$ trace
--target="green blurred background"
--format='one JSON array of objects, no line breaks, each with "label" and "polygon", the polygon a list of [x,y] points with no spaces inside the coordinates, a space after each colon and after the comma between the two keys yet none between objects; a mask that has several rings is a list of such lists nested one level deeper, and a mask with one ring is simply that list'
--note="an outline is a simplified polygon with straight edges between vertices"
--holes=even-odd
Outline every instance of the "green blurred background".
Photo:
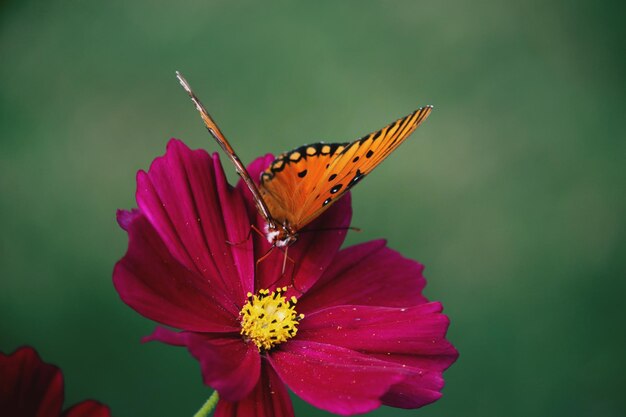
[{"label": "green blurred background", "polygon": [[[405,411],[382,407],[373,416],[618,416],[626,414],[625,324],[625,198],[624,57],[623,3],[552,1],[395,1],[238,2],[218,1],[8,1],[0,2],[0,350],[6,352],[26,343],[36,347],[45,360],[60,365],[65,373],[67,404],[92,396],[110,405],[115,416],[192,416],[211,391],[201,383],[199,367],[183,348],[138,343],[155,325],[120,302],[111,282],[112,265],[124,254],[128,239],[115,223],[115,209],[134,207],[135,171],[147,168],[171,137],[179,137],[192,147],[217,150],[173,74],[182,70],[246,162],[265,152],[281,152],[313,140],[351,140],[378,128],[424,104],[434,104],[436,109],[426,124],[354,192],[354,224],[365,231],[348,236],[348,244],[385,237],[393,248],[426,264],[429,298],[443,301],[452,323],[448,335],[462,355],[447,373],[443,399],[426,409]],[[298,416],[328,416],[296,399]]]}]

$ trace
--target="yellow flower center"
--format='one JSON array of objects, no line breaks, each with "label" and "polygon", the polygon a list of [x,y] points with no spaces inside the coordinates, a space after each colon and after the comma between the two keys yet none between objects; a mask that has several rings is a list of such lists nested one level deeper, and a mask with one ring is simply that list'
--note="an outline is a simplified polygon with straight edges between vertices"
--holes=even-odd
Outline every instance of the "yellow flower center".
[{"label": "yellow flower center", "polygon": [[286,286],[271,292],[266,289],[260,290],[256,296],[248,292],[248,301],[243,307],[240,313],[241,321],[241,329],[240,334],[247,340],[253,341],[260,351],[267,351],[279,344],[288,340],[296,335],[299,321],[304,318],[304,314],[297,314],[295,307],[297,300],[293,295],[288,301],[283,295],[287,290]]}]

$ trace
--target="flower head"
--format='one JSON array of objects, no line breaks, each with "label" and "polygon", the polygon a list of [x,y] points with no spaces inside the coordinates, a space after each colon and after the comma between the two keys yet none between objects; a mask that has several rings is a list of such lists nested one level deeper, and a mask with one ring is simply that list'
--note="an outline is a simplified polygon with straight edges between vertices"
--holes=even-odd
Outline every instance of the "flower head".
[{"label": "flower head", "polygon": [[[205,384],[217,390],[221,398],[215,416],[294,416],[286,386],[312,405],[344,416],[371,411],[381,405],[414,409],[439,399],[443,385],[442,372],[456,360],[457,352],[445,338],[448,322],[439,303],[430,303],[421,293],[425,283],[421,265],[386,247],[385,241],[374,241],[340,250],[351,216],[349,194],[312,223],[289,250],[286,265],[283,250],[271,248],[265,237],[250,232],[252,225],[263,231],[263,222],[242,183],[234,188],[228,185],[217,155],[210,156],[202,150],[190,151],[181,141],[171,140],[165,155],[154,160],[148,172],[137,173],[137,210],[118,212],[118,222],[129,234],[128,252],[116,265],[113,276],[115,286],[123,301],[147,318],[183,331],[175,332],[159,326],[148,339],[186,347],[200,363]],[[248,169],[255,179],[274,159],[269,154],[253,162]]]},{"label": "flower head", "polygon": [[56,366],[42,362],[36,351],[30,347],[23,347],[18,349],[11,355],[0,354],[0,409],[2,416],[21,417],[109,417],[110,413],[108,407],[92,400],[88,400],[75,405],[62,413],[62,408],[64,397],[63,377],[61,371]]}]

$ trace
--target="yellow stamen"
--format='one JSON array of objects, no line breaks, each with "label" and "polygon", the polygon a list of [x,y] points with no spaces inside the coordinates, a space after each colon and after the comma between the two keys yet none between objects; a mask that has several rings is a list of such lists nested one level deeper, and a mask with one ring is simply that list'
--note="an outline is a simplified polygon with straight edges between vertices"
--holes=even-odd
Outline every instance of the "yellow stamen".
[{"label": "yellow stamen", "polygon": [[287,291],[287,287],[283,287],[271,292],[266,289],[260,290],[256,296],[248,292],[248,301],[243,307],[240,313],[241,321],[241,329],[240,334],[247,340],[254,342],[260,351],[267,351],[277,345],[290,339],[296,335],[298,323],[305,315],[296,313],[295,306],[297,299],[293,296],[288,300],[282,295]]}]

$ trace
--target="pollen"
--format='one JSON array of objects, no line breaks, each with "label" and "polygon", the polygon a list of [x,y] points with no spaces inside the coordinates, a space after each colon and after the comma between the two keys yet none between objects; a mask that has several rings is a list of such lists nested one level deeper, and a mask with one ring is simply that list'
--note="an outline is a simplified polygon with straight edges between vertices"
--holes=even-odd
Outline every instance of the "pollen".
[{"label": "pollen", "polygon": [[266,289],[260,290],[257,295],[247,294],[248,300],[240,312],[241,324],[241,334],[245,340],[254,342],[261,352],[270,350],[277,345],[296,336],[298,323],[304,318],[304,314],[298,314],[295,309],[297,299],[293,296],[288,300],[283,294],[287,291],[287,287],[280,287],[271,292]]}]

